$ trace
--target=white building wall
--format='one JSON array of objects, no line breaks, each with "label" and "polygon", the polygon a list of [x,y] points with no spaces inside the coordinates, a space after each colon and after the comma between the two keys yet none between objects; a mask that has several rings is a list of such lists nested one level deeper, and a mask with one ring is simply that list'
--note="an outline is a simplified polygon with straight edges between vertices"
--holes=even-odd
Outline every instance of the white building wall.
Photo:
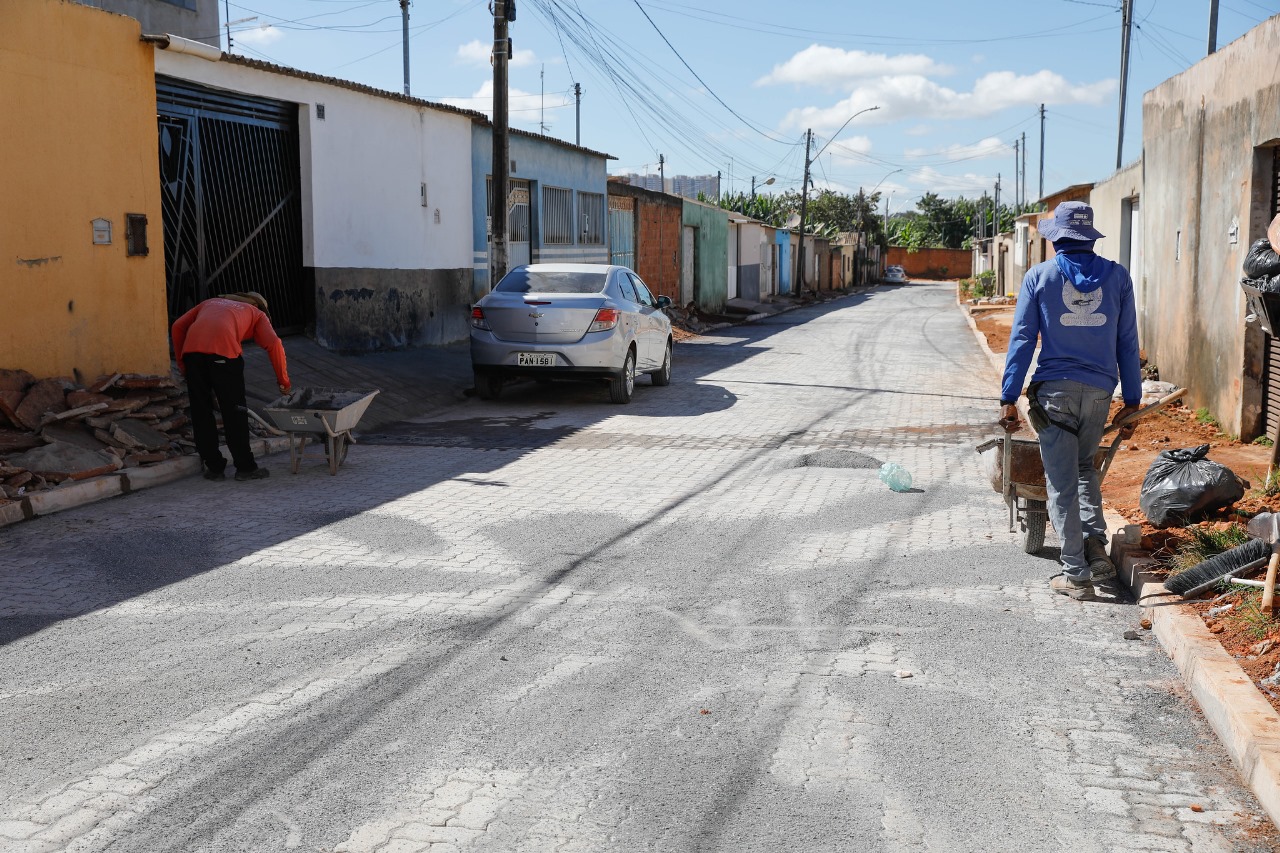
[{"label": "white building wall", "polygon": [[[304,265],[322,268],[405,269],[469,269],[471,262],[471,118],[323,83],[240,65],[156,50],[156,73],[210,86],[299,104]],[[325,120],[316,119],[316,103],[325,104]],[[427,206],[421,204],[421,183],[427,184]]]}]

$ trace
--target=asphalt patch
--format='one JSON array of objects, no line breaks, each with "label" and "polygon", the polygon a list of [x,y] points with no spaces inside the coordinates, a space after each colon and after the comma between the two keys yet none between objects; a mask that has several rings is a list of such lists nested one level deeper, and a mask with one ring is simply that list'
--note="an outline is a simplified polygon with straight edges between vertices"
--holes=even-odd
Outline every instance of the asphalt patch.
[{"label": "asphalt patch", "polygon": [[882,461],[866,454],[849,450],[833,450],[827,449],[804,455],[796,462],[796,467],[804,467],[846,469],[878,469],[883,465]]},{"label": "asphalt patch", "polygon": [[540,413],[528,416],[487,417],[415,423],[402,423],[359,435],[360,444],[498,450],[533,450],[555,443],[575,433],[579,428],[571,426],[537,426],[538,422],[553,417],[553,413]]}]

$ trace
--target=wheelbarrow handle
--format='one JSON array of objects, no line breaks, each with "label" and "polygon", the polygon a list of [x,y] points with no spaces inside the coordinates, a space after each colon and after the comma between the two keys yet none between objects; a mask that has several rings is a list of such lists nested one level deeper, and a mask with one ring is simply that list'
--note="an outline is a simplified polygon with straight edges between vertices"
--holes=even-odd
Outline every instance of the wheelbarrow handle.
[{"label": "wheelbarrow handle", "polygon": [[1107,435],[1131,424],[1149,415],[1182,397],[1186,392],[1187,388],[1178,388],[1171,393],[1153,403],[1141,408],[1125,417],[1119,421],[1108,426],[1104,431],[1103,436]]}]

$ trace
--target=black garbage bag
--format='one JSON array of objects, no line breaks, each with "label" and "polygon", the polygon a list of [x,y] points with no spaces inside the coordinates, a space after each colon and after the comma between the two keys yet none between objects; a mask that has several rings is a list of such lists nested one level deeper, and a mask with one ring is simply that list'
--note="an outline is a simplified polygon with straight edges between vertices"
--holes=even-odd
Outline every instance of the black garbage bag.
[{"label": "black garbage bag", "polygon": [[1158,527],[1180,522],[1193,515],[1229,506],[1242,497],[1249,485],[1224,465],[1206,459],[1210,446],[1206,444],[1193,448],[1162,451],[1153,462],[1145,476],[1140,496],[1140,507],[1151,523]]},{"label": "black garbage bag", "polygon": [[1252,243],[1243,264],[1243,269],[1245,276],[1251,279],[1269,278],[1280,274],[1280,256],[1272,248],[1268,238],[1264,237]]}]

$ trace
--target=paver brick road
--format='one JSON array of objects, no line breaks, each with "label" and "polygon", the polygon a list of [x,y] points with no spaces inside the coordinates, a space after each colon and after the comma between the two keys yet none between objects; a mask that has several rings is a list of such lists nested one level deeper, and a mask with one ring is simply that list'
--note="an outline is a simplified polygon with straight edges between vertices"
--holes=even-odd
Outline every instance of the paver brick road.
[{"label": "paver brick road", "polygon": [[[628,408],[607,405],[603,388],[516,386],[495,402],[470,401],[424,422],[387,428],[356,447],[336,478],[318,464],[257,483],[187,481],[0,530],[0,849],[96,851],[284,850],[341,851],[553,850],[752,851],[1249,851],[1270,849],[1265,822],[1152,638],[1124,641],[1137,611],[1112,599],[1084,605],[1048,593],[1053,561],[1021,554],[1005,529],[1003,504],[982,480],[973,447],[990,432],[997,386],[946,286],[922,284],[870,292],[679,345],[674,385],[641,388]],[[892,494],[875,477],[881,461],[899,461],[914,474],[916,490]]]}]

